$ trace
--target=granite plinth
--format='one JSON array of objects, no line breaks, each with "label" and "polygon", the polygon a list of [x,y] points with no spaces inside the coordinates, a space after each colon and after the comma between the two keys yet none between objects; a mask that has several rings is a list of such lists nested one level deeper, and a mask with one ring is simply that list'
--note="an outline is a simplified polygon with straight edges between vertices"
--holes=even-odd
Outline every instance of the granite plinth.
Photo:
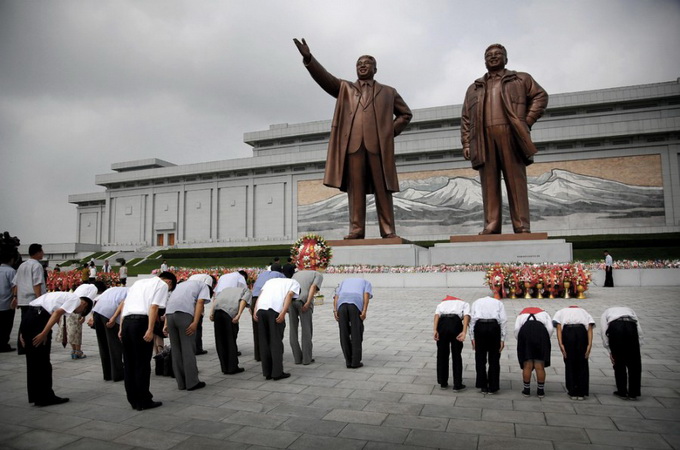
[{"label": "granite plinth", "polygon": [[[341,242],[350,242],[350,245],[340,246],[333,245],[333,241],[329,241],[329,245],[333,248],[333,252],[332,265],[375,265],[398,266],[416,266],[429,264],[429,257],[428,250],[422,247],[412,244],[361,245],[356,243],[363,240],[338,241]],[[382,243],[388,239],[375,240]]]},{"label": "granite plinth", "polygon": [[512,263],[517,262],[532,263],[555,262],[571,262],[573,258],[572,244],[567,242],[563,239],[515,240],[505,240],[495,239],[482,242],[463,242],[435,244],[430,250],[429,255],[431,264],[499,263]]},{"label": "granite plinth", "polygon": [[390,245],[411,244],[411,241],[409,241],[400,237],[395,237],[391,238],[380,238],[358,239],[329,240],[328,239],[327,244],[332,247],[357,246],[377,246]]},{"label": "granite plinth", "polygon": [[450,242],[454,243],[461,242],[488,242],[511,241],[540,240],[546,240],[548,237],[548,233],[543,232],[539,233],[528,233],[506,234],[496,234],[474,235],[462,235],[450,236]]}]

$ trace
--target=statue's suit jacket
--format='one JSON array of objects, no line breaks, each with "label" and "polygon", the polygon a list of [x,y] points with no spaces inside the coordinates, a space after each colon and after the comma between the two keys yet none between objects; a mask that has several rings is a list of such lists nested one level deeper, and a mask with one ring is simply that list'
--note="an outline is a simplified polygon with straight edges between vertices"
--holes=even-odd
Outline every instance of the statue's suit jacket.
[{"label": "statue's suit jacket", "polygon": [[[355,116],[360,105],[361,91],[359,81],[353,82],[339,79],[327,72],[324,68],[313,56],[306,66],[314,80],[328,93],[337,99],[332,125],[324,177],[324,185],[347,191],[346,181],[344,176],[346,152],[357,149],[347,149]],[[412,112],[394,88],[379,83],[374,80],[374,97],[370,107],[374,108],[375,118],[384,178],[388,192],[399,192],[399,187],[394,152],[394,137],[401,133],[412,118]]]}]

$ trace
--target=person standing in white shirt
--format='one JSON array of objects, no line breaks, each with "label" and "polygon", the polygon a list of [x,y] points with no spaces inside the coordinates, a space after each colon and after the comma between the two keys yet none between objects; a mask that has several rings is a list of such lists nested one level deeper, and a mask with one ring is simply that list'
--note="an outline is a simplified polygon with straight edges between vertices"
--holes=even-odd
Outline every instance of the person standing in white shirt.
[{"label": "person standing in white shirt", "polygon": [[517,340],[517,353],[520,366],[523,371],[523,387],[522,396],[530,397],[530,385],[532,372],[535,371],[537,383],[537,396],[542,399],[545,395],[545,381],[546,377],[545,368],[550,366],[550,356],[551,346],[550,337],[553,332],[553,325],[549,314],[540,308],[536,307],[528,307],[523,309],[516,319],[514,333]]},{"label": "person standing in white shirt", "polygon": [[448,388],[449,370],[449,351],[451,355],[453,378],[454,382],[453,391],[459,393],[467,388],[462,382],[462,372],[463,366],[461,354],[470,319],[470,305],[457,297],[447,296],[436,308],[434,319],[434,339],[437,343],[437,381],[443,390]]},{"label": "person standing in white shirt", "polygon": [[290,377],[290,373],[283,372],[283,339],[285,327],[285,317],[292,300],[300,294],[300,285],[295,279],[281,278],[273,278],[264,283],[255,305],[253,319],[258,322],[259,342],[263,376],[268,380],[278,380]]},{"label": "person standing in white shirt", "polygon": [[46,406],[64,403],[70,399],[57,397],[52,388],[52,366],[50,362],[50,356],[52,337],[52,329],[64,314],[88,314],[92,307],[92,299],[97,293],[97,288],[89,284],[87,288],[80,289],[78,293],[60,292],[47,293],[30,302],[22,319],[19,331],[19,339],[25,348],[27,381],[28,401],[36,406]]},{"label": "person standing in white shirt", "polygon": [[153,350],[154,328],[159,308],[166,308],[168,293],[174,289],[177,283],[175,275],[169,272],[164,272],[155,277],[136,281],[129,289],[126,298],[122,304],[122,315],[119,335],[123,345],[124,369],[124,379],[127,398],[133,409],[140,410],[155,408],[161,406],[163,402],[153,401],[153,396],[150,391],[151,355]]},{"label": "person standing in white shirt", "polygon": [[605,259],[605,278],[604,287],[614,287],[613,276],[613,259],[607,250],[604,251]]},{"label": "person standing in white shirt", "polygon": [[[482,394],[494,394],[499,390],[500,380],[500,355],[504,347],[506,333],[505,329],[507,320],[505,308],[502,302],[489,296],[476,300],[472,305],[470,315],[470,334],[472,341],[472,347],[475,351],[476,373],[476,386]],[[487,360],[488,362],[488,373],[487,370]]]},{"label": "person standing in white shirt", "polygon": [[589,394],[589,369],[588,360],[592,348],[594,320],[586,310],[577,306],[571,306],[557,311],[553,317],[558,341],[565,363],[565,383],[568,395],[573,400],[584,400]]},{"label": "person standing in white shirt", "polygon": [[[34,243],[29,246],[29,254],[30,258],[19,266],[12,283],[15,286],[16,304],[21,311],[22,319],[28,308],[29,303],[46,293],[46,287],[44,271],[42,266],[39,261],[45,256],[41,244]],[[24,349],[20,342],[18,342],[17,349],[18,354],[24,354]]]},{"label": "person standing in white shirt", "polygon": [[634,311],[627,307],[616,306],[605,310],[601,318],[601,334],[604,347],[610,351],[610,358],[613,365],[617,390],[613,394],[622,399],[636,400],[641,394],[641,357],[640,348],[643,342],[643,336],[638,317]]}]

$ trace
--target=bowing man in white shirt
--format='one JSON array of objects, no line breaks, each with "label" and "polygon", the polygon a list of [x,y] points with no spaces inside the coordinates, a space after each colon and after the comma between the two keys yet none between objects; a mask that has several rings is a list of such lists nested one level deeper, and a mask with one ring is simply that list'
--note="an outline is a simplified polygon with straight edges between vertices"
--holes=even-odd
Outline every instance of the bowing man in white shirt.
[{"label": "bowing man in white shirt", "polygon": [[[472,305],[470,315],[470,334],[472,341],[472,347],[475,351],[476,371],[476,386],[482,394],[494,394],[499,390],[500,378],[500,355],[504,347],[507,317],[503,303],[489,296],[476,300]],[[488,359],[488,374],[486,367]]]},{"label": "bowing man in white shirt", "polygon": [[642,330],[636,313],[631,309],[627,307],[616,306],[605,310],[601,318],[601,333],[604,346],[610,351],[610,358],[613,365],[617,390],[613,394],[622,399],[636,400],[641,394],[641,357],[640,348],[643,342]]},{"label": "bowing man in white shirt", "polygon": [[70,399],[57,397],[52,388],[52,367],[50,361],[50,355],[53,326],[58,323],[62,316],[76,313],[87,316],[92,307],[92,298],[97,295],[97,288],[93,285],[84,285],[73,292],[54,292],[45,294],[30,302],[22,318],[19,331],[19,339],[25,348],[27,376],[27,386],[29,403],[33,403],[37,406],[46,406],[64,403]]},{"label": "bowing man in white shirt", "polygon": [[292,300],[300,294],[300,285],[295,279],[281,278],[273,278],[264,283],[255,305],[253,319],[258,322],[259,344],[263,376],[268,380],[270,379],[277,380],[287,378],[291,375],[283,371],[283,339],[285,327],[285,317]]},{"label": "bowing man in white shirt", "polygon": [[453,379],[454,381],[453,392],[465,391],[466,387],[462,382],[462,372],[463,366],[461,354],[470,319],[470,305],[457,297],[447,296],[436,308],[434,319],[434,339],[437,343],[437,381],[443,390],[448,387],[449,371],[448,367],[449,361],[449,351],[451,355]]},{"label": "bowing man in white shirt", "polygon": [[133,409],[140,410],[155,408],[161,406],[162,402],[154,401],[150,389],[151,359],[154,336],[153,332],[159,308],[165,308],[169,292],[175,289],[176,283],[176,276],[169,272],[163,272],[157,277],[139,280],[129,288],[127,296],[122,305],[122,316],[119,336],[122,341],[123,346],[125,386],[127,398]]},{"label": "bowing man in white shirt", "polygon": [[119,338],[118,339],[121,308],[119,307],[127,295],[128,288],[124,287],[111,287],[99,296],[93,310],[93,322],[97,338],[104,380],[108,381],[112,380],[116,382],[124,379],[123,352],[122,344]]},{"label": "bowing man in white shirt", "polygon": [[592,348],[594,320],[586,310],[577,306],[571,306],[557,311],[553,317],[553,322],[556,328],[557,339],[565,362],[565,383],[568,395],[573,400],[584,400],[589,394],[589,367],[588,360]]}]

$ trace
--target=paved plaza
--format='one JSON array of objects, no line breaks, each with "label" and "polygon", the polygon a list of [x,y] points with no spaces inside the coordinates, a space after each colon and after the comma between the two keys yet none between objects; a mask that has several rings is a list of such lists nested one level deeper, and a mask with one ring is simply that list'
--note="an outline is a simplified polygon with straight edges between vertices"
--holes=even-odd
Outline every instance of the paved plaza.
[{"label": "paved plaza", "polygon": [[[465,289],[375,289],[365,324],[364,367],[357,370],[346,369],[332,312],[332,286],[324,286],[325,303],[316,307],[314,315],[314,363],[308,366],[294,365],[286,330],[284,368],[293,375],[282,381],[266,381],[254,359],[250,319],[244,313],[239,338],[243,373],[230,376],[221,373],[215,350],[212,322],[204,320],[204,342],[209,354],[198,357],[200,377],[209,386],[196,392],[179,391],[174,379],[152,375],[151,392],[164,406],[153,410],[135,412],[126,401],[123,383],[103,382],[94,331],[84,327],[83,348],[89,358],[71,361],[70,351],[53,342],[52,359],[56,395],[70,397],[67,404],[40,408],[27,404],[25,358],[14,354],[0,354],[0,449],[253,449],[276,448],[307,449],[398,449],[402,448],[487,449],[567,449],[680,448],[680,288],[591,288],[588,300],[504,300],[508,314],[508,336],[501,362],[501,391],[496,395],[483,395],[474,388],[474,358],[468,337],[463,351],[465,392],[442,390],[436,382],[436,346],[432,338],[432,320],[436,304],[449,293],[470,302],[489,293],[484,287]],[[546,398],[538,399],[532,382],[532,397],[524,398],[513,330],[515,316],[524,306],[539,305],[553,315],[558,309],[575,303],[585,307],[598,322],[605,308],[618,304],[632,307],[639,314],[644,333],[642,395],[638,401],[620,400],[612,395],[616,385],[608,355],[603,347],[597,326],[590,364],[590,397],[583,401],[570,401],[564,390],[564,366],[554,335],[552,339],[552,367],[547,369]],[[18,314],[12,336],[18,328]]]}]

